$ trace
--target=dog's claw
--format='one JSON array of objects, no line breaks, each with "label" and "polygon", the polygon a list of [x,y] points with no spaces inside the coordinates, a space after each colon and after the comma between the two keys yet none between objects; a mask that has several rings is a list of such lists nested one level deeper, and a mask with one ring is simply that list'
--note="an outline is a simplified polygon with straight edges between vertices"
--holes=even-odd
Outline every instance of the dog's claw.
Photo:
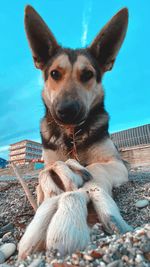
[{"label": "dog's claw", "polygon": [[123,219],[121,220],[120,220],[114,216],[112,214],[109,218],[109,222],[106,227],[106,231],[110,233],[110,234],[114,233],[118,233],[123,234],[130,231],[134,231],[133,230],[132,226],[128,225]]},{"label": "dog's claw", "polygon": [[84,182],[88,182],[88,181],[93,179],[93,178],[89,171],[85,169],[79,171],[84,181]]}]

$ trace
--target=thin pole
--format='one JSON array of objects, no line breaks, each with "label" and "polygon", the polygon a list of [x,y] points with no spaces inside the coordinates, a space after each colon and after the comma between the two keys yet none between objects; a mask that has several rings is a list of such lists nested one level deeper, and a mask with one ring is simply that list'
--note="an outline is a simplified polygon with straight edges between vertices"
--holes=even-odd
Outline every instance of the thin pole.
[{"label": "thin pole", "polygon": [[16,174],[16,176],[23,188],[28,200],[29,200],[30,203],[34,210],[35,212],[37,209],[37,205],[27,185],[25,181],[21,176],[19,173],[19,172],[16,165],[13,163],[11,163],[11,165],[15,174]]}]

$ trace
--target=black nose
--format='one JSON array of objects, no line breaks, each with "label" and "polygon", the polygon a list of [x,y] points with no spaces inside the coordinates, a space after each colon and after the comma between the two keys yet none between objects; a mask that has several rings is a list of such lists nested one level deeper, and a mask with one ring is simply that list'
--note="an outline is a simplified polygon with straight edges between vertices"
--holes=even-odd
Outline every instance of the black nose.
[{"label": "black nose", "polygon": [[56,114],[58,118],[59,119],[63,122],[66,123],[70,123],[70,124],[74,123],[76,119],[77,119],[80,112],[80,105],[78,101],[72,100],[70,101],[63,102],[57,105],[56,110]]}]

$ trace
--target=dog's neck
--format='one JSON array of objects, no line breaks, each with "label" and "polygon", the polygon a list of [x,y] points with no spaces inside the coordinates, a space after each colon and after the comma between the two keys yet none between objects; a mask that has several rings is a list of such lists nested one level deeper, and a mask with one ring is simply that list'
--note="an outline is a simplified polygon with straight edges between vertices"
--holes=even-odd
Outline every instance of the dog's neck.
[{"label": "dog's neck", "polygon": [[[74,127],[68,127],[60,125],[54,120],[50,112],[46,106],[46,114],[44,118],[47,125],[46,130],[48,132],[47,136],[41,128],[41,135],[42,139],[43,147],[48,149],[57,150],[62,149],[64,153],[70,154],[70,157],[76,157],[77,151],[79,151],[89,147],[93,144],[100,141],[105,138],[109,136],[108,131],[108,124],[109,118],[108,114],[105,110],[103,102],[99,102],[92,108],[84,123],[82,125]],[[48,136],[48,138],[45,137]]]}]

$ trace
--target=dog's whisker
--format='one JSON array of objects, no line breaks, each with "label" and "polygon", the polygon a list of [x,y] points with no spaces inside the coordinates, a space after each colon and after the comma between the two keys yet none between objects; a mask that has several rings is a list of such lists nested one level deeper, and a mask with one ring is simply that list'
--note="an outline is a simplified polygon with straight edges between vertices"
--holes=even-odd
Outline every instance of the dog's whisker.
[{"label": "dog's whisker", "polygon": [[86,120],[84,120],[77,126],[80,126],[84,124]]},{"label": "dog's whisker", "polygon": [[83,129],[79,129],[78,131],[74,133],[75,136],[81,132],[82,130]]},{"label": "dog's whisker", "polygon": [[50,125],[55,121],[53,120],[49,122],[46,124]]}]

